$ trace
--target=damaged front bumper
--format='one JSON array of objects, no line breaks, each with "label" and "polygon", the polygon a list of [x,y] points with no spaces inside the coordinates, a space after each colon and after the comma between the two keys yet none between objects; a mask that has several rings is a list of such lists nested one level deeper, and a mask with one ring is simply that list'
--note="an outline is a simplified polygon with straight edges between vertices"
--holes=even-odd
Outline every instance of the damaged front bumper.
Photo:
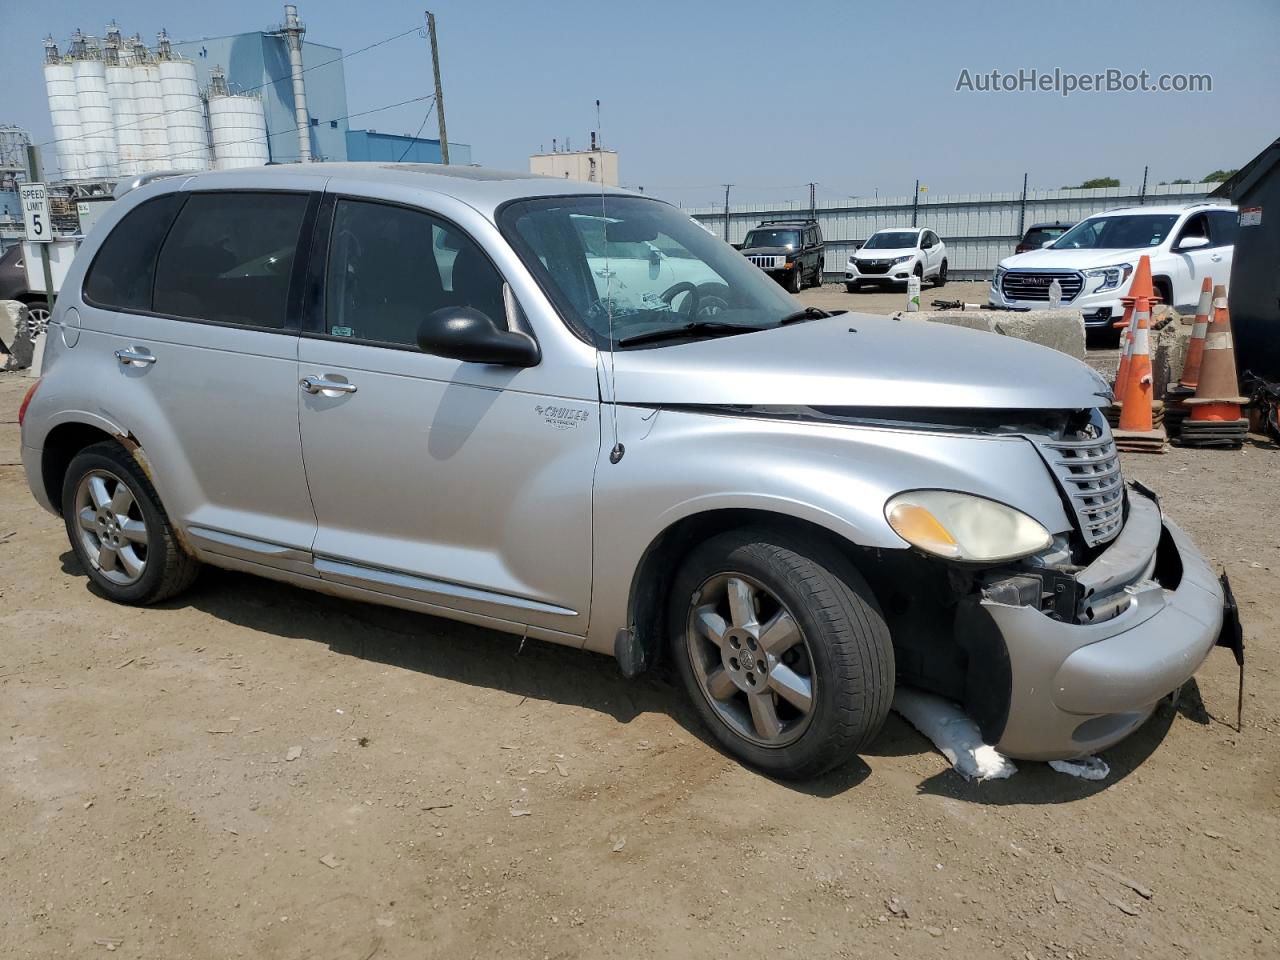
[{"label": "damaged front bumper", "polygon": [[1221,583],[1195,546],[1176,524],[1162,517],[1156,499],[1140,487],[1130,487],[1126,526],[1107,549],[1073,578],[1072,618],[1052,617],[1035,606],[1010,604],[986,597],[978,601],[966,624],[970,634],[987,634],[985,647],[1004,648],[1000,672],[1007,687],[1006,709],[987,718],[984,733],[1008,757],[1037,760],[1066,759],[1094,753],[1123,739],[1148,718],[1160,700],[1189,680],[1223,634],[1225,577]]}]

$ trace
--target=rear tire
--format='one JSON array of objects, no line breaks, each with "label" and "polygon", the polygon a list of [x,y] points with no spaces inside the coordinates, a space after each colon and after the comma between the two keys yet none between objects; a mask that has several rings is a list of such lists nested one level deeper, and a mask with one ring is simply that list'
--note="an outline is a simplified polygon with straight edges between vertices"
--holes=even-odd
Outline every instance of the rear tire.
[{"label": "rear tire", "polygon": [[130,453],[113,440],[86,447],[72,459],[63,482],[61,502],[67,533],[73,550],[94,585],[112,601],[132,605],[153,605],[177,594],[193,583],[201,565],[181,544],[151,482]]},{"label": "rear tire", "polygon": [[765,527],[752,527],[719,535],[694,549],[677,572],[668,602],[668,633],[677,668],[692,705],[717,743],[733,757],[768,774],[791,779],[813,778],[851,759],[877,736],[889,711],[894,689],[894,654],[888,630],[874,596],[857,570],[841,555],[817,542]]}]

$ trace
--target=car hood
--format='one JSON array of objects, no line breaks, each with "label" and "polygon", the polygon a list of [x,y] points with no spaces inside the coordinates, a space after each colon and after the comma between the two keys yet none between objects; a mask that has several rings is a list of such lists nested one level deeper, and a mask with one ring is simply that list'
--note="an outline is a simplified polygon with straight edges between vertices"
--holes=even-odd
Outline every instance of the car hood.
[{"label": "car hood", "polygon": [[870,250],[862,248],[853,254],[854,260],[879,260],[894,259],[900,256],[909,256],[918,253],[917,249],[911,248],[878,249]]},{"label": "car hood", "polygon": [[756,247],[742,248],[741,252],[745,255],[762,255],[785,256],[792,256],[797,252],[794,247],[790,248],[779,246],[758,246]]},{"label": "car hood", "polygon": [[1054,249],[1050,248],[1030,251],[1000,260],[1000,266],[1006,269],[1065,269],[1080,270],[1113,265],[1126,262],[1136,266],[1141,255],[1153,255],[1156,248],[1130,249],[1106,249],[1100,250],[1082,249]]},{"label": "car hood", "polygon": [[618,402],[648,405],[775,405],[1016,409],[1086,409],[1110,401],[1107,383],[1088,366],[1060,352],[1013,338],[905,317],[844,314],[769,330],[658,347],[617,351],[613,358]]}]

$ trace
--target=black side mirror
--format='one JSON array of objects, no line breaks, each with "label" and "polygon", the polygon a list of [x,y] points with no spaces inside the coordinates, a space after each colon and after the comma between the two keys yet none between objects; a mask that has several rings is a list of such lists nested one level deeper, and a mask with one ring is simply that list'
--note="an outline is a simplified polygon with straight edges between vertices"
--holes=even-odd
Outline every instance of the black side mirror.
[{"label": "black side mirror", "polygon": [[499,329],[490,317],[478,310],[468,307],[451,306],[435,310],[423,320],[417,334],[418,347],[424,352],[443,357],[469,362],[524,367],[536,366],[540,361],[540,350],[536,341],[526,333]]}]

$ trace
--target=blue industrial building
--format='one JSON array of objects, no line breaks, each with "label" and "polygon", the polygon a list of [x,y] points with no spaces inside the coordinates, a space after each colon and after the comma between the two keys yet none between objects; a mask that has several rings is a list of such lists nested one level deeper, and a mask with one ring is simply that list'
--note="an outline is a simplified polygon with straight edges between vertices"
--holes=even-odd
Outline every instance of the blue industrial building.
[{"label": "blue industrial building", "polygon": [[[348,160],[358,162],[397,162],[440,163],[442,158],[439,140],[383,133],[372,130],[348,130],[346,138]],[[466,165],[471,163],[471,149],[469,145],[450,141],[450,164]]]},{"label": "blue industrial building", "polygon": [[[262,98],[271,163],[298,162],[299,152],[288,45],[282,33],[254,32],[171,44],[175,53],[194,62],[200,87],[208,87],[211,71],[220,66],[225,72],[229,93],[253,92]],[[349,130],[343,52],[338,48],[304,40],[302,49],[307,107],[311,118],[310,136],[313,161],[396,161],[408,149],[404,162],[440,162],[440,141],[379,133],[369,130]],[[450,142],[450,163],[463,164],[472,162],[469,145]]]}]

